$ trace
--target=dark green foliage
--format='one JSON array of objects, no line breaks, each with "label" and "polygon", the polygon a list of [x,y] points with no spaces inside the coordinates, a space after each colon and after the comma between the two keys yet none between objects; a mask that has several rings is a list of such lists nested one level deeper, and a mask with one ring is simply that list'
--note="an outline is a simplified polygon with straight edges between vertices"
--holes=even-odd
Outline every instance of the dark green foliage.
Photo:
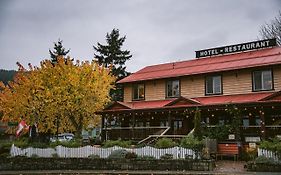
[{"label": "dark green foliage", "polygon": [[152,156],[138,156],[137,159],[140,160],[156,160],[156,158]]},{"label": "dark green foliage", "polygon": [[229,108],[228,113],[233,116],[232,118],[232,122],[231,122],[229,130],[230,130],[230,132],[235,134],[235,139],[237,140],[241,140],[241,134],[240,127],[242,123],[242,117],[241,119],[242,114],[241,110],[235,106],[233,106]]},{"label": "dark green foliage", "polygon": [[160,159],[168,160],[172,160],[173,159],[173,155],[171,154],[165,154],[161,156],[160,155]]},{"label": "dark green foliage", "polygon": [[109,140],[105,142],[104,141],[103,147],[107,148],[115,146],[119,146],[123,148],[129,148],[131,146],[132,142],[130,141],[113,140]]},{"label": "dark green foliage", "polygon": [[200,110],[197,109],[195,112],[194,121],[194,136],[200,140],[201,140],[203,136],[202,132],[201,121],[201,114]]},{"label": "dark green foliage", "polygon": [[192,136],[188,136],[181,140],[181,145],[182,147],[192,149],[194,151],[201,151],[203,149],[204,145],[202,141],[197,138],[196,138]]},{"label": "dark green foliage", "polygon": [[204,134],[207,137],[213,139],[217,139],[218,141],[222,141],[227,139],[229,134],[230,126],[228,125],[217,125],[214,127],[210,127],[205,129]]},{"label": "dark green foliage", "polygon": [[116,150],[111,153],[108,157],[110,159],[122,159],[126,158],[126,154],[129,152],[124,149],[119,149],[121,150]]},{"label": "dark green foliage", "polygon": [[256,158],[255,161],[257,163],[270,164],[274,164],[275,163],[274,159],[265,157],[266,156],[260,156]]},{"label": "dark green foliage", "polygon": [[33,154],[32,153],[31,158],[38,158],[39,156],[35,154]]},{"label": "dark green foliage", "polygon": [[185,138],[181,140],[181,145],[182,147],[190,149],[194,151],[195,153],[196,160],[198,158],[201,153],[204,146],[203,142],[197,138],[192,136],[188,136],[186,137]]},{"label": "dark green foliage", "polygon": [[50,143],[51,148],[52,147],[55,147],[60,145],[66,147],[72,148],[76,148],[81,147],[82,143],[81,144],[81,140],[77,139],[74,139],[74,140],[62,142],[57,141],[55,142]]},{"label": "dark green foliage", "polygon": [[53,158],[58,158],[60,156],[56,153],[55,153],[53,154],[52,155]]},{"label": "dark green foliage", "polygon": [[0,147],[0,157],[9,157],[10,153],[10,149],[12,145],[12,143],[8,141],[1,140]]},{"label": "dark green foliage", "polygon": [[270,140],[272,141],[267,140],[269,141],[261,141],[260,144],[260,148],[276,152],[278,153],[280,158],[281,158],[281,142],[280,140],[275,138],[275,139]]},{"label": "dark green foliage", "polygon": [[[106,68],[111,67],[112,69],[111,71],[114,76],[116,76],[117,80],[119,80],[129,75],[130,73],[125,70],[126,69],[125,62],[129,60],[132,56],[128,50],[121,50],[121,46],[122,48],[124,41],[125,43],[126,36],[122,37],[120,37],[119,30],[117,29],[113,29],[110,34],[108,33],[107,32],[106,39],[106,45],[102,45],[98,41],[97,46],[93,46],[94,49],[96,53],[94,55],[100,65],[104,65]],[[116,101],[122,101],[123,99],[123,86],[121,85],[117,85],[115,90],[111,90],[110,94],[113,100]]]},{"label": "dark green foliage", "polygon": [[135,159],[139,156],[135,153],[133,152],[127,152],[127,154],[125,156],[126,159]]},{"label": "dark green foliage", "polygon": [[14,145],[21,148],[27,148],[29,145],[28,138],[26,137],[22,137],[20,138],[16,140],[15,139]]},{"label": "dark green foliage", "polygon": [[70,51],[70,49],[66,50],[65,49],[63,46],[62,42],[63,42],[62,40],[58,39],[58,42],[54,42],[54,49],[52,52],[49,48],[49,53],[51,58],[51,62],[54,64],[58,62],[57,61],[58,56],[61,56],[65,57]]},{"label": "dark green foliage", "polygon": [[167,138],[163,138],[161,139],[160,139],[156,142],[155,147],[158,148],[171,148],[175,146],[176,145],[173,141],[172,139]]},{"label": "dark green foliage", "polygon": [[124,66],[126,61],[128,61],[132,56],[131,54],[130,56],[130,51],[126,50],[125,51],[121,50],[121,48],[126,38],[126,36],[122,37],[120,37],[119,30],[117,29],[113,29],[110,34],[108,33],[107,32],[106,39],[107,45],[102,45],[98,41],[97,46],[93,46],[96,52],[94,55],[96,59],[97,57],[99,65],[100,64],[102,64],[106,67],[114,66],[112,68],[112,74],[119,78],[122,77],[127,76],[127,72],[125,71],[126,67]]},{"label": "dark green foliage", "polygon": [[99,157],[101,156],[94,154],[92,154],[88,156],[88,158],[97,159],[101,158]]},{"label": "dark green foliage", "polygon": [[249,149],[247,150],[243,149],[242,152],[241,156],[242,154],[242,160],[247,161],[252,161],[257,158],[258,152],[257,154],[257,149]]},{"label": "dark green foliage", "polygon": [[11,81],[12,81],[16,73],[16,71],[14,70],[6,70],[0,69],[0,81],[2,81],[6,86],[10,80]]}]

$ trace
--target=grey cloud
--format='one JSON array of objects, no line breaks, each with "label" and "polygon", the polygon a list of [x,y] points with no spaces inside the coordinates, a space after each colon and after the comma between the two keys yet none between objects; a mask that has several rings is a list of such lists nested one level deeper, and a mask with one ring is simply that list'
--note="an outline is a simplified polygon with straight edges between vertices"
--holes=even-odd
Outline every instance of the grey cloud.
[{"label": "grey cloud", "polygon": [[16,69],[15,62],[19,61],[26,65],[30,62],[37,66],[42,59],[48,58],[48,49],[53,47],[53,42],[60,38],[64,41],[64,46],[71,49],[71,54],[74,58],[85,59],[89,60],[93,58],[93,51],[92,46],[98,42],[105,43],[105,34],[115,28],[120,29],[121,35],[125,35],[128,37],[123,48],[132,51],[133,57],[128,63],[127,67],[129,71],[135,71],[147,65],[169,62],[194,58],[194,51],[200,49],[254,40],[257,38],[260,25],[277,15],[279,8],[280,1],[276,0],[272,0],[264,1],[260,0],[252,1],[245,1],[241,0],[233,1],[218,0],[216,1],[204,0],[200,1],[192,0],[133,0],[124,0],[120,1],[112,0],[99,1],[95,0],[85,0],[81,1],[69,0],[54,1],[40,0],[2,0],[0,3],[0,68],[9,69]]}]

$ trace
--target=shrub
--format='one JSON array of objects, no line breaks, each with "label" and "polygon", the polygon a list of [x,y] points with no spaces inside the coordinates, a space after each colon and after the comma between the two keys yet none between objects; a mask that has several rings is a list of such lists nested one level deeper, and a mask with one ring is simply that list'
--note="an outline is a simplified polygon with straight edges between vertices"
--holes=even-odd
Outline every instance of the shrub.
[{"label": "shrub", "polygon": [[92,154],[88,156],[88,158],[97,159],[101,158],[99,157],[101,156],[94,154]]},{"label": "shrub", "polygon": [[260,144],[260,148],[276,152],[278,153],[281,158],[281,141],[278,139],[273,139],[270,141],[261,141]]},{"label": "shrub", "polygon": [[33,154],[29,157],[33,158],[37,158],[40,157],[36,154]]},{"label": "shrub", "polygon": [[207,128],[204,129],[204,135],[209,138],[214,139],[218,139],[216,140],[221,141],[227,139],[229,134],[230,126],[228,125],[223,125],[219,124],[221,125],[216,125],[215,127]]},{"label": "shrub", "polygon": [[161,156],[160,155],[160,159],[168,160],[172,160],[173,159],[173,155],[171,154],[165,154]]},{"label": "shrub", "polygon": [[269,164],[274,164],[275,163],[274,159],[265,157],[266,156],[260,156],[256,158],[255,161],[256,163]]},{"label": "shrub", "polygon": [[28,145],[34,148],[47,148],[50,146],[48,144],[40,142],[34,142]]},{"label": "shrub", "polygon": [[108,157],[110,159],[124,159],[125,158],[127,153],[129,153],[124,149],[118,149],[120,150],[116,150],[111,153]]},{"label": "shrub", "polygon": [[194,138],[193,136],[187,136],[187,137],[181,140],[181,145],[182,147],[190,149],[194,151],[196,156],[197,159],[202,150],[204,146],[203,142],[202,141],[197,139],[198,138]]},{"label": "shrub", "polygon": [[176,145],[173,141],[172,139],[167,138],[163,138],[161,139],[160,139],[156,142],[155,147],[158,148],[170,148],[175,146]]},{"label": "shrub", "polygon": [[105,142],[104,141],[103,147],[107,148],[115,146],[118,146],[124,148],[128,148],[130,147],[132,142],[130,141],[113,140],[109,140]]},{"label": "shrub", "polygon": [[2,153],[1,155],[0,153],[0,158],[6,158],[10,157],[10,153]]},{"label": "shrub", "polygon": [[76,148],[81,146],[81,142],[78,140],[70,140],[72,141],[68,141],[62,142],[58,141],[50,143],[50,147],[55,147],[60,145],[65,147],[72,148]]},{"label": "shrub", "polygon": [[256,159],[257,157],[257,149],[252,149],[248,148],[248,149],[242,151],[242,159],[246,161],[252,161]]},{"label": "shrub", "polygon": [[132,152],[127,152],[127,154],[125,156],[126,159],[136,159],[138,157],[136,153]]},{"label": "shrub", "polygon": [[139,160],[156,160],[156,158],[152,156],[140,156],[136,158]]},{"label": "shrub", "polygon": [[56,153],[55,153],[53,154],[52,155],[53,158],[58,158],[60,156]]},{"label": "shrub", "polygon": [[29,146],[28,139],[29,138],[23,137],[21,138],[20,138],[14,142],[14,145],[21,148],[27,148]]},{"label": "shrub", "polygon": [[181,145],[182,147],[192,149],[194,151],[200,151],[202,150],[204,145],[203,142],[192,136],[190,136],[183,138],[181,141]]}]

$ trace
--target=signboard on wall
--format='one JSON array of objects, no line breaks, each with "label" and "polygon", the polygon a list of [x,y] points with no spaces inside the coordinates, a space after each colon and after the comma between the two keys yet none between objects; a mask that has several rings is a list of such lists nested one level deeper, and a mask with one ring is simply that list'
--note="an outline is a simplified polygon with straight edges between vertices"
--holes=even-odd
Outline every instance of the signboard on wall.
[{"label": "signboard on wall", "polygon": [[196,53],[196,58],[212,56],[217,55],[233,53],[259,49],[271,47],[278,45],[277,44],[275,37],[274,39],[269,39],[256,41],[245,43],[220,47],[207,49],[203,50],[195,51]]}]

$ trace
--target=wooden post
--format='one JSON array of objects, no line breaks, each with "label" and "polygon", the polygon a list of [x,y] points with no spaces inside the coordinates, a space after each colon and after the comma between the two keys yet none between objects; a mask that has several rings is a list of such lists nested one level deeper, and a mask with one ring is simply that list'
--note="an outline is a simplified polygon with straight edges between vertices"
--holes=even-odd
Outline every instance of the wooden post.
[{"label": "wooden post", "polygon": [[133,113],[133,118],[132,131],[132,138],[134,141],[135,135],[134,131],[135,125],[135,113]]},{"label": "wooden post", "polygon": [[266,132],[265,121],[264,112],[262,112],[260,113],[261,123],[261,136],[263,140],[266,138]]}]

